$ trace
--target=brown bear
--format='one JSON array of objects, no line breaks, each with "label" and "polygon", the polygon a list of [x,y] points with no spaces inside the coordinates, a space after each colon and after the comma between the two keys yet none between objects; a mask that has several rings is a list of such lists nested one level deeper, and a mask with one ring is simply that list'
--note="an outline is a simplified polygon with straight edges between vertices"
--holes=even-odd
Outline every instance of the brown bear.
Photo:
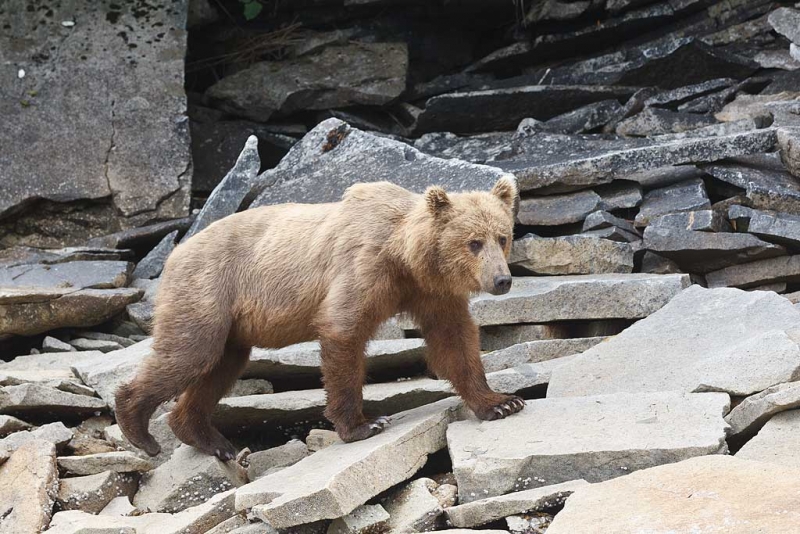
[{"label": "brown bear", "polygon": [[160,404],[181,395],[167,420],[179,440],[226,461],[234,457],[237,450],[211,423],[211,411],[243,372],[252,346],[274,348],[319,338],[321,348],[321,368],[327,399],[325,414],[345,443],[368,438],[382,431],[387,419],[367,420],[362,411],[362,388],[365,378],[365,346],[380,324],[401,311],[413,317],[426,341],[428,369],[449,382],[480,419],[491,420],[517,412],[525,405],[519,397],[496,393],[488,387],[479,351],[479,331],[468,310],[468,298],[481,290],[499,295],[509,291],[512,281],[506,261],[510,250],[517,190],[512,178],[500,178],[491,191],[448,194],[440,187],[429,187],[422,196],[386,182],[353,185],[345,193],[341,202],[315,205],[289,204],[262,207],[231,215],[215,223],[176,248],[167,261],[156,300],[153,354],[143,362],[135,378],[116,392],[116,414],[119,425],[130,442],[153,456],[161,449],[148,430],[149,419]]}]

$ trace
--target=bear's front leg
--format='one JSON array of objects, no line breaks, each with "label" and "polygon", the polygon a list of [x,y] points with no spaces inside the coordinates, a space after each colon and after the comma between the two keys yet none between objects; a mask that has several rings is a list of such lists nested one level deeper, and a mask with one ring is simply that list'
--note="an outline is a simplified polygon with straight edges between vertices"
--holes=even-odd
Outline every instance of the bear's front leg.
[{"label": "bear's front leg", "polygon": [[470,409],[482,420],[492,420],[502,418],[522,410],[525,406],[523,398],[513,395],[508,395],[495,392],[489,387],[480,355],[479,329],[470,316],[468,309],[468,299],[449,299],[437,298],[435,303],[426,302],[412,311],[427,344],[426,359],[429,367],[438,377],[449,381]]}]

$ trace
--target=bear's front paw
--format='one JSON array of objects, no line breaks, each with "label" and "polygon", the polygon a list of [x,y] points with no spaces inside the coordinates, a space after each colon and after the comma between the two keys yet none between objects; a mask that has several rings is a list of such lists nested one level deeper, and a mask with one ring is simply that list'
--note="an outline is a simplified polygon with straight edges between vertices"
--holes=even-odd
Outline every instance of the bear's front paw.
[{"label": "bear's front paw", "polygon": [[474,410],[477,417],[482,420],[492,420],[501,419],[520,411],[525,407],[525,403],[523,399],[517,396],[505,395],[500,401]]},{"label": "bear's front paw", "polygon": [[338,429],[336,430],[343,442],[351,442],[363,440],[378,434],[382,432],[389,423],[389,419],[386,417],[379,417],[371,421],[366,422],[351,429]]}]

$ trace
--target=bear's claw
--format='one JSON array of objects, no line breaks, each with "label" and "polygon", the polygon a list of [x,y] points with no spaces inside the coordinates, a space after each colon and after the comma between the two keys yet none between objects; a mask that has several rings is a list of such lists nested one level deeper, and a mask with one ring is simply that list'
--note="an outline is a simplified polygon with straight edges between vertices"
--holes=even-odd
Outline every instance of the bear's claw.
[{"label": "bear's claw", "polygon": [[509,396],[501,403],[481,409],[475,410],[476,415],[483,420],[492,420],[501,419],[518,412],[522,410],[525,406],[524,400],[516,396]]},{"label": "bear's claw", "polygon": [[380,433],[388,426],[390,421],[387,417],[380,417],[362,424],[348,431],[337,430],[343,442],[350,442],[359,441],[371,437]]},{"label": "bear's claw", "polygon": [[385,427],[389,425],[389,418],[382,416],[379,417],[369,424],[370,429],[377,429],[381,430],[385,429]]}]

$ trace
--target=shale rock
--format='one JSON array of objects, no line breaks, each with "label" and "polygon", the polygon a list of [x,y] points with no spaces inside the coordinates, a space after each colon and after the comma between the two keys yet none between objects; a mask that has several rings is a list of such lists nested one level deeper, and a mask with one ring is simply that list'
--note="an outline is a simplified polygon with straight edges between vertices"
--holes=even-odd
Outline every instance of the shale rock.
[{"label": "shale rock", "polygon": [[425,532],[434,530],[443,524],[443,510],[438,500],[432,494],[437,485],[433,480],[426,478],[419,478],[405,485],[384,499],[381,503],[390,516],[387,525],[390,532]]},{"label": "shale rock", "polygon": [[529,274],[561,275],[578,274],[629,273],[633,270],[633,248],[629,244],[616,242],[591,236],[570,236],[550,238],[541,238],[532,234],[513,242],[509,263],[512,270]]},{"label": "shale rock", "polygon": [[24,265],[3,269],[0,273],[0,286],[7,287],[24,287],[94,289],[112,289],[127,286],[133,264],[122,261],[76,261],[53,264]]},{"label": "shale rock", "polygon": [[800,281],[800,256],[795,255],[766,259],[728,267],[715,271],[706,274],[707,285],[711,288],[722,287],[756,288],[765,284]]},{"label": "shale rock", "polygon": [[362,505],[349,514],[332,522],[327,531],[327,534],[368,534],[382,532],[386,531],[388,527],[389,513],[379,504],[372,505]]},{"label": "shale rock", "polygon": [[112,471],[106,471],[91,475],[60,479],[57,502],[58,510],[80,510],[95,514],[100,512],[115,498],[124,495],[126,499],[130,498],[136,491],[138,483],[136,476],[122,474]]},{"label": "shale rock", "polygon": [[787,410],[792,410],[800,406],[800,382],[788,382],[773,386],[746,398],[729,412],[725,419],[731,426],[730,435],[737,438],[748,437],[754,434],[774,415]]},{"label": "shale rock", "polygon": [[728,213],[731,220],[736,222],[736,229],[743,232],[747,232],[769,241],[792,247],[800,247],[800,216],[776,212],[755,210],[744,206],[732,205],[729,209]]},{"label": "shale rock", "polygon": [[0,388],[0,412],[10,415],[24,416],[36,416],[41,417],[46,415],[59,417],[72,418],[91,415],[96,412],[106,410],[106,404],[103,400],[79,394],[68,393],[51,387],[37,384],[25,384],[16,386],[8,386]]},{"label": "shale rock", "polygon": [[651,226],[663,228],[674,228],[682,230],[691,231],[726,232],[731,230],[730,225],[721,212],[717,210],[707,209],[692,211],[686,211],[659,216],[651,220],[649,224]]},{"label": "shale rock", "polygon": [[283,445],[252,453],[247,458],[249,464],[247,470],[249,480],[253,480],[273,470],[277,470],[294,464],[309,455],[309,450],[305,443],[299,440],[293,439]]},{"label": "shale rock", "polygon": [[756,436],[749,440],[736,454],[736,458],[772,463],[785,468],[797,469],[800,465],[795,453],[800,442],[797,436],[800,429],[800,411],[795,409],[779,413],[770,418]]},{"label": "shale rock", "polygon": [[60,422],[46,424],[32,430],[17,431],[0,440],[0,451],[4,450],[12,452],[20,448],[24,445],[32,441],[42,441],[54,444],[58,449],[62,449],[73,437],[73,430],[68,428]]},{"label": "shale rock", "polygon": [[652,219],[665,214],[698,210],[710,208],[710,202],[702,180],[697,179],[650,191],[645,196],[640,210],[635,221],[637,226],[647,226]]},{"label": "shale rock", "polygon": [[0,466],[0,514],[2,531],[11,534],[24,534],[43,531],[49,525],[58,487],[58,474],[56,466],[55,447],[52,443],[35,440],[22,446],[13,453],[7,461]]},{"label": "shale rock", "polygon": [[145,472],[154,468],[153,464],[127,451],[92,454],[80,456],[62,456],[58,458],[58,463],[59,467],[75,475],[92,475],[108,471],[118,473]]},{"label": "shale rock", "polygon": [[133,273],[133,278],[150,279],[158,277],[163,269],[167,259],[176,246],[178,231],[176,230],[165,236],[137,265]]},{"label": "shale rock", "polygon": [[564,357],[581,353],[607,339],[602,337],[591,337],[589,338],[540,340],[519,343],[502,349],[491,352],[482,356],[484,367],[487,373],[513,368],[528,363],[536,363],[560,359]]}]

